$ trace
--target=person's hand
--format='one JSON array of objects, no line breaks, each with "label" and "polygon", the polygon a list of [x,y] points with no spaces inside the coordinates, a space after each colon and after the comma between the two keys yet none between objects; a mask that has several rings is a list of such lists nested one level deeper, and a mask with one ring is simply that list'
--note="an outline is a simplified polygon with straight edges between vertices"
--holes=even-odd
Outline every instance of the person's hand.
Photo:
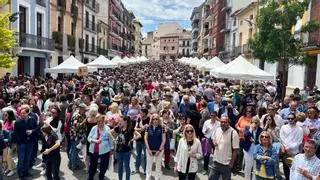
[{"label": "person's hand", "polygon": [[231,169],[234,165],[234,163],[232,162],[231,163],[230,161],[229,166]]},{"label": "person's hand", "polygon": [[50,151],[49,149],[44,149],[46,150],[42,153],[45,155],[47,155],[51,152]]},{"label": "person's hand", "polygon": [[299,171],[297,172],[304,176],[307,176],[309,172],[304,168],[300,167],[300,169],[299,167],[297,171]]},{"label": "person's hand", "polygon": [[205,134],[207,134],[210,129],[208,127],[205,131]]},{"label": "person's hand", "polygon": [[196,158],[196,156],[194,152],[188,152],[188,156],[194,158]]},{"label": "person's hand", "polygon": [[214,138],[213,143],[213,145],[216,146],[219,144],[217,142]]},{"label": "person's hand", "polygon": [[174,166],[174,172],[176,173],[178,171],[177,166]]},{"label": "person's hand", "polygon": [[155,155],[157,157],[158,157],[161,151],[160,150],[156,152]]},{"label": "person's hand", "polygon": [[153,156],[152,151],[150,150],[148,150],[149,155],[152,156]]}]

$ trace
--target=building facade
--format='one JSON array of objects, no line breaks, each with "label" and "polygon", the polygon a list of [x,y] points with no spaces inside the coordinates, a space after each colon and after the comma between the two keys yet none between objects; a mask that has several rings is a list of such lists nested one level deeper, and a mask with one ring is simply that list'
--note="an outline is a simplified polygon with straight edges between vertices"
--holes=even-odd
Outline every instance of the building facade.
[{"label": "building facade", "polygon": [[191,53],[192,49],[191,44],[191,31],[183,30],[183,31],[179,37],[179,49],[178,53],[179,53],[178,57],[180,58],[185,57],[191,57]]},{"label": "building facade", "polygon": [[134,48],[135,50],[134,55],[137,56],[141,56],[142,52],[141,46],[142,40],[142,35],[141,30],[143,26],[142,25],[138,20],[134,20],[133,23],[135,27],[134,36],[135,37],[134,44]]},{"label": "building facade", "polygon": [[52,59],[51,66],[55,66],[63,62],[67,58],[71,55],[75,55],[74,56],[81,61],[82,57],[80,53],[80,48],[83,44],[82,37],[82,19],[80,14],[82,11],[82,1],[78,0],[58,0],[56,1],[51,1],[50,6],[51,10],[50,17],[51,33],[53,41],[54,39],[55,50],[52,54]]},{"label": "building facade", "polygon": [[110,0],[109,3],[109,29],[110,27],[108,39],[109,47],[108,45],[109,51],[109,58],[112,58],[118,55],[120,55],[120,50],[122,46],[122,39],[121,35],[123,23],[122,22],[122,16],[123,6],[120,4],[122,4],[120,0]]},{"label": "building facade", "polygon": [[160,43],[160,39],[161,37],[165,37],[169,34],[179,34],[183,32],[183,30],[181,26],[179,24],[175,23],[163,23],[165,24],[160,24],[154,32],[153,35],[152,52],[152,60],[161,60],[160,51],[163,52],[163,50],[161,50]]},{"label": "building facade", "polygon": [[200,20],[201,16],[201,12],[202,6],[199,6],[194,8],[190,18],[191,22],[192,29],[191,34],[191,44],[192,50],[191,52],[192,56],[198,56],[198,45],[199,27],[201,26],[201,22]]},{"label": "building facade", "polygon": [[179,54],[179,34],[167,34],[169,35],[161,36],[160,39],[160,60],[166,61],[171,60],[173,61],[177,59]]},{"label": "building facade", "polygon": [[148,59],[152,59],[152,50],[153,36],[153,32],[148,32],[147,35],[147,37],[142,40],[141,47],[142,53],[141,55],[148,58]]},{"label": "building facade", "polygon": [[13,70],[13,75],[23,74],[27,74],[31,76],[42,76],[45,74],[44,69],[50,67],[51,59],[51,54],[54,50],[54,41],[50,37],[51,28],[50,23],[50,1],[48,0],[28,1],[30,0],[20,0],[18,1],[11,1],[11,13],[21,12],[20,13],[18,20],[12,23],[12,28],[17,30],[17,40],[19,45],[18,56],[18,60]]}]

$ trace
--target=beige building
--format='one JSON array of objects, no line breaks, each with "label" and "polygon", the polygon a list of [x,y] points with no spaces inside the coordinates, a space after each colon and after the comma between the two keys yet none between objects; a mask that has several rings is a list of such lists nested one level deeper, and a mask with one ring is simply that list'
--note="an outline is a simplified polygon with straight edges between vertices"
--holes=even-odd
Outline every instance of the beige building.
[{"label": "beige building", "polygon": [[133,23],[135,27],[134,37],[135,35],[134,42],[134,47],[135,51],[134,55],[137,56],[141,56],[142,50],[141,48],[142,36],[141,30],[143,26],[142,25],[138,20],[134,20]]},{"label": "beige building", "polygon": [[233,15],[239,22],[238,27],[234,33],[233,36],[233,41],[235,46],[236,54],[243,54],[246,58],[251,60],[252,62],[252,54],[251,50],[248,45],[248,41],[253,35],[256,30],[255,31],[254,23],[256,16],[257,12],[258,4],[257,2],[253,2],[251,3],[245,7],[235,12]]},{"label": "beige building", "polygon": [[141,51],[142,49],[141,55],[148,58],[148,59],[152,59],[152,50],[153,36],[153,32],[148,32],[147,35],[147,37],[142,40],[141,47]]},{"label": "beige building", "polygon": [[179,24],[175,23],[166,23],[164,24],[160,24],[154,32],[153,35],[152,52],[152,60],[159,60],[161,59],[160,52],[161,49],[160,44],[160,38],[162,37],[166,37],[166,35],[171,34],[179,34],[183,32],[183,29]]},{"label": "beige building", "polygon": [[108,41],[109,29],[110,29],[108,25],[109,17],[109,3],[104,3],[104,0],[99,0],[100,4],[99,3],[101,11],[99,11],[99,15],[97,16],[98,20],[98,35],[97,40],[98,38],[98,45],[97,43],[98,49],[98,55],[104,55],[106,58],[108,55]]},{"label": "beige building", "polygon": [[173,61],[177,59],[178,58],[179,46],[179,34],[170,34],[160,37],[160,51],[159,56],[160,54],[160,60],[166,61],[169,60],[173,60]]},{"label": "beige building", "polygon": [[81,50],[79,50],[83,47],[82,30],[82,1],[64,0],[59,0],[57,1],[50,1],[50,7],[51,11],[50,15],[51,23],[52,38],[55,42],[55,50],[52,54],[52,59],[51,66],[55,66],[61,63],[68,57],[73,54],[78,60],[81,60]]},{"label": "beige building", "polygon": [[179,49],[178,54],[179,52],[179,58],[184,57],[190,57],[191,55],[192,48],[191,45],[191,31],[183,30],[184,31],[180,34],[179,39]]}]

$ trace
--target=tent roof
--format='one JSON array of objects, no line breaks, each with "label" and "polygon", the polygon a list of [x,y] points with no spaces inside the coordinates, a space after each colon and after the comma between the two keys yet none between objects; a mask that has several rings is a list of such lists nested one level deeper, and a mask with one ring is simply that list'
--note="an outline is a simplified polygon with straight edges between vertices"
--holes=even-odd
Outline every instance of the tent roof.
[{"label": "tent roof", "polygon": [[[45,72],[50,73],[77,73],[79,67],[87,67],[86,65],[76,59],[74,56],[70,56],[70,57],[60,64],[59,65],[52,68],[49,68],[45,69]],[[96,70],[96,68],[88,67],[89,72],[97,71]]]},{"label": "tent roof", "polygon": [[205,68],[206,70],[210,70],[215,68],[219,68],[225,65],[216,55],[215,57],[204,63],[202,63],[197,67],[200,68]]},{"label": "tent roof", "polygon": [[274,81],[274,76],[260,69],[246,60],[244,57],[240,56],[239,57],[232,61],[226,65],[220,68],[217,68],[210,71],[210,74],[218,78],[228,78],[232,79],[249,80],[273,81]]},{"label": "tent roof", "polygon": [[101,55],[93,61],[85,65],[99,68],[115,68],[117,67],[117,63],[111,61],[104,56],[102,55]]}]

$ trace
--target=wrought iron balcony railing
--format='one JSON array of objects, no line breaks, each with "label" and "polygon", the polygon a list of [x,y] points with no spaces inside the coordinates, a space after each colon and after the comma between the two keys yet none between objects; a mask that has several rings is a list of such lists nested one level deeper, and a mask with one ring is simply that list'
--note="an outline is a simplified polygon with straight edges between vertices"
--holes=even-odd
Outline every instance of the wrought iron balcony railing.
[{"label": "wrought iron balcony railing", "polygon": [[19,43],[20,47],[34,48],[35,49],[49,50],[53,51],[54,49],[54,41],[51,39],[34,35],[31,34],[21,33],[18,36],[19,40]]}]

